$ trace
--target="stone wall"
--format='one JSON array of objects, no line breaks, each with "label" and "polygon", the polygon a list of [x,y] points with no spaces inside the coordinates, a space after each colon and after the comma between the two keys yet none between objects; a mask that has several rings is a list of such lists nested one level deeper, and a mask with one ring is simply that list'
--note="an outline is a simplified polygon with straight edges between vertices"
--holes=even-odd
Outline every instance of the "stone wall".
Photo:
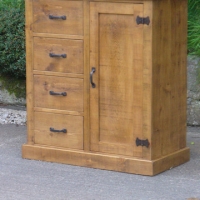
[{"label": "stone wall", "polygon": [[192,56],[188,56],[187,77],[187,97],[188,95],[187,102],[187,121],[188,125],[199,126],[200,124],[200,58],[198,57]]},{"label": "stone wall", "polygon": [[25,99],[23,98],[15,98],[17,97],[13,94],[9,94],[9,92],[2,87],[2,83],[0,81],[0,103],[7,104],[22,105],[24,106],[26,103]]},{"label": "stone wall", "polygon": [[[187,100],[187,121],[188,125],[196,126],[200,126],[200,58],[198,57],[192,56],[188,56],[188,70],[187,79],[188,77],[187,86],[188,87],[187,92],[188,97]],[[9,104],[25,105],[26,103],[25,99],[21,98],[21,99],[16,98],[14,94],[10,95],[6,90],[1,87],[1,82],[0,84],[0,103]]]}]

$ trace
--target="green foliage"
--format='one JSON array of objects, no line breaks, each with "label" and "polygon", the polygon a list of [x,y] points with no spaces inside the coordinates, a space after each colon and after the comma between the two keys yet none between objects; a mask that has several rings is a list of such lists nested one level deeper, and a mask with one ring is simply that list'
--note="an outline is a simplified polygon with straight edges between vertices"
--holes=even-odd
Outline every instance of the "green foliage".
[{"label": "green foliage", "polygon": [[200,0],[188,0],[188,51],[190,54],[199,55],[200,57]]},{"label": "green foliage", "polygon": [[25,1],[23,0],[0,0],[0,8],[8,7],[13,8],[22,8],[23,10],[25,3]]},{"label": "green foliage", "polygon": [[25,80],[25,30],[24,32],[25,27],[24,4],[24,0],[0,0],[0,74],[3,75],[8,75],[11,77],[20,78],[24,78]]},{"label": "green foliage", "polygon": [[25,74],[25,13],[24,15],[25,1],[23,0],[0,0],[0,78],[2,85],[2,87],[9,91],[10,94],[14,93],[17,98],[21,97],[25,98],[26,93]]}]

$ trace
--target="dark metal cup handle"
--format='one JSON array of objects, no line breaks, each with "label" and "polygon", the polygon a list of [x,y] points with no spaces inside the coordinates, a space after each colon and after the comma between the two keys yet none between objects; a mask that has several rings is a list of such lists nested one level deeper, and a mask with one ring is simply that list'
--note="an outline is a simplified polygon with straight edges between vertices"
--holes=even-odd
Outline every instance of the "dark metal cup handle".
[{"label": "dark metal cup handle", "polygon": [[57,19],[60,20],[58,19],[65,20],[68,18],[64,15],[65,16],[59,16],[49,15],[49,19],[54,20],[55,19]]},{"label": "dark metal cup handle", "polygon": [[49,94],[52,95],[56,95],[67,96],[67,93],[65,92],[57,93],[53,91],[49,91]]},{"label": "dark metal cup handle", "polygon": [[53,128],[50,127],[50,131],[52,132],[56,132],[67,133],[67,129],[57,130]]},{"label": "dark metal cup handle", "polygon": [[95,89],[96,85],[93,81],[93,74],[94,74],[96,70],[95,67],[92,67],[92,71],[90,73],[90,82],[92,86],[93,89],[94,87]]},{"label": "dark metal cup handle", "polygon": [[67,56],[67,54],[59,54],[49,53],[49,56],[52,57],[59,57],[66,58]]}]

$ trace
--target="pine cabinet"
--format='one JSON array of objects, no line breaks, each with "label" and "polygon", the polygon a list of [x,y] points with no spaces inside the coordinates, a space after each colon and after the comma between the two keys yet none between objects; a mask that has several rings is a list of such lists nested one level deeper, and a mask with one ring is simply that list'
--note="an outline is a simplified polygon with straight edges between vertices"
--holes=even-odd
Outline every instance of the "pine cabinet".
[{"label": "pine cabinet", "polygon": [[186,57],[187,51],[186,47],[187,29],[187,0],[123,0],[101,1],[85,0],[81,1],[55,0],[26,0],[27,90],[27,143],[22,146],[22,158],[41,160],[138,174],[149,175],[154,175],[179,165],[189,160],[189,150],[186,146]]},{"label": "pine cabinet", "polygon": [[140,156],[142,148],[137,148],[135,144],[135,138],[142,138],[142,117],[142,101],[143,97],[142,90],[143,90],[141,81],[143,70],[143,47],[142,43],[143,39],[143,26],[138,26],[135,20],[135,16],[143,16],[143,4],[125,3],[90,2],[90,69],[94,66],[95,72],[93,76],[95,87],[90,87],[90,118],[91,150],[93,151],[130,156]]}]

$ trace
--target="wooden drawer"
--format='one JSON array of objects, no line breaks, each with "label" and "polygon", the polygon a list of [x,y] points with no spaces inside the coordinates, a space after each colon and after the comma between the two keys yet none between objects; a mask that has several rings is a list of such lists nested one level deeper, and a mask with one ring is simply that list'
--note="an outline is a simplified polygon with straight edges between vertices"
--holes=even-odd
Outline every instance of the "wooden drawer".
[{"label": "wooden drawer", "polygon": [[[61,77],[51,76],[35,75],[34,78],[34,97],[35,107],[37,107],[55,109],[74,111],[83,111],[83,79]],[[62,93],[64,94],[57,95],[54,93]]]},{"label": "wooden drawer", "polygon": [[52,146],[56,146],[69,148],[78,149],[83,149],[83,117],[81,116],[64,115],[51,113],[39,112],[35,112],[34,114],[35,132],[34,130],[35,138],[35,142],[36,144],[40,144]]},{"label": "wooden drawer", "polygon": [[[33,0],[33,20],[32,29],[34,32],[41,33],[66,34],[71,35],[83,35],[83,3],[82,1],[78,1],[48,0]],[[63,17],[60,19],[51,19],[58,17]]]},{"label": "wooden drawer", "polygon": [[72,73],[83,74],[83,41],[81,40],[75,40],[48,38],[43,38],[35,37],[34,40],[34,70],[51,71],[55,72]]}]

